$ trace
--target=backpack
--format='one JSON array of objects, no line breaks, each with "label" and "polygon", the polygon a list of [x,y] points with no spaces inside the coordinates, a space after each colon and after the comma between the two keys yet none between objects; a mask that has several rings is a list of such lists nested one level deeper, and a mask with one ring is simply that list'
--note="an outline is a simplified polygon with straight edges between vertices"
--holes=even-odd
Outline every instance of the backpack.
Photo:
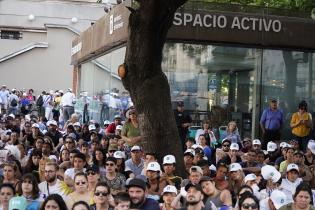
[{"label": "backpack", "polygon": [[10,103],[11,108],[12,107],[16,107],[17,105],[17,100],[14,98],[13,98]]},{"label": "backpack", "polygon": [[43,106],[44,103],[43,98],[43,97],[44,96],[40,95],[36,102],[36,105],[40,107]]}]

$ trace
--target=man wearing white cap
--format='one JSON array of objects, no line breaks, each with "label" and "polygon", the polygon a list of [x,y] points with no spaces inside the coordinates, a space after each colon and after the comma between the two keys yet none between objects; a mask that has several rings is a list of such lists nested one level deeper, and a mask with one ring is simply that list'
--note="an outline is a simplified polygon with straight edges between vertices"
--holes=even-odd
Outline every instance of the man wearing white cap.
[{"label": "man wearing white cap", "polygon": [[260,195],[259,188],[257,184],[257,176],[255,174],[251,173],[251,174],[246,175],[244,179],[244,181],[245,185],[250,186],[252,189],[255,196],[259,199],[260,199]]},{"label": "man wearing white cap", "polygon": [[177,189],[180,189],[180,185],[182,181],[182,178],[174,175],[175,170],[175,166],[176,162],[175,156],[171,155],[165,155],[163,159],[163,165],[164,175],[175,185]]},{"label": "man wearing white cap", "polygon": [[148,191],[148,196],[153,199],[158,201],[160,199],[160,195],[161,195],[164,188],[167,184],[167,182],[165,178],[160,176],[161,174],[161,170],[160,166],[158,162],[150,162],[147,167],[146,174],[147,179],[149,184]]},{"label": "man wearing white cap", "polygon": [[252,145],[253,149],[257,151],[261,150],[261,141],[258,139],[254,139],[252,143]]},{"label": "man wearing white cap", "polygon": [[242,162],[241,158],[238,154],[239,150],[239,145],[236,143],[231,143],[229,152],[228,152],[226,156],[222,158],[222,162],[223,162],[228,165],[232,163],[238,163]]},{"label": "man wearing white cap", "polygon": [[230,186],[229,190],[233,192],[235,196],[239,191],[242,185],[243,185],[244,179],[244,173],[242,169],[242,166],[238,163],[232,163],[229,167],[229,172]]},{"label": "man wearing white cap", "polygon": [[285,179],[282,179],[282,182],[280,188],[282,188],[282,190],[286,195],[288,199],[288,200],[293,201],[293,197],[292,196],[295,192],[296,188],[302,181],[301,177],[300,179],[299,176],[299,169],[297,165],[295,164],[290,164],[287,166],[286,173],[287,174]]},{"label": "man wearing white cap", "polygon": [[269,198],[271,194],[275,189],[279,189],[282,179],[281,178],[281,174],[274,166],[268,165],[266,165],[261,168],[261,174],[264,179],[267,180],[266,188],[261,190],[260,191],[260,199],[262,199]]},{"label": "man wearing white cap", "polygon": [[277,210],[281,208],[283,206],[287,204],[287,198],[285,194],[281,191],[276,189],[271,194],[270,198],[266,198],[260,201],[260,209],[265,210]]},{"label": "man wearing white cap", "polygon": [[125,166],[131,169],[131,170],[135,176],[141,175],[141,173],[144,167],[144,160],[140,157],[142,157],[142,151],[140,147],[136,145],[131,148],[131,158],[126,161],[125,162]]},{"label": "man wearing white cap", "polygon": [[270,142],[269,141],[267,145],[268,159],[268,163],[270,164],[274,164],[274,163],[278,157],[277,147],[278,149],[278,147],[276,143],[271,141]]},{"label": "man wearing white cap", "polygon": [[172,209],[172,208],[171,204],[173,200],[174,200],[177,195],[177,190],[175,186],[171,185],[166,185],[168,186],[164,187],[162,194],[163,203],[161,205],[160,203],[161,210],[167,210]]}]

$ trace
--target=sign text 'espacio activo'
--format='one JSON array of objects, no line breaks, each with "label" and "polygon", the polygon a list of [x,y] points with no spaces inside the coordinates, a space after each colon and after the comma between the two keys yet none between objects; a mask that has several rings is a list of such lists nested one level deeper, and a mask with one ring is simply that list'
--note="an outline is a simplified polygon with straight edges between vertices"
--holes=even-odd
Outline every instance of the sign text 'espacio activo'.
[{"label": "sign text 'espacio activo'", "polygon": [[274,32],[279,33],[282,29],[282,24],[280,20],[276,19],[267,18],[259,17],[251,17],[241,16],[227,17],[226,15],[214,14],[202,14],[180,13],[175,13],[173,24],[176,26],[189,26],[198,27],[213,28],[226,29],[230,28],[232,30],[245,30],[270,32]]}]

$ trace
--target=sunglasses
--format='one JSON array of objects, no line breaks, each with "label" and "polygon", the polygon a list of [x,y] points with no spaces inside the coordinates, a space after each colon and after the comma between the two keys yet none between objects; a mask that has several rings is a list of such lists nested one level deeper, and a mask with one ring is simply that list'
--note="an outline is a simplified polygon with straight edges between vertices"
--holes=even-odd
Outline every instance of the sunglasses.
[{"label": "sunglasses", "polygon": [[224,144],[226,145],[222,145],[222,147],[230,147],[230,145],[228,144]]},{"label": "sunglasses", "polygon": [[110,194],[107,192],[95,192],[94,195],[97,196],[106,196]]},{"label": "sunglasses", "polygon": [[93,175],[97,174],[93,171],[89,171],[91,172],[87,172],[87,175]]},{"label": "sunglasses", "polygon": [[79,181],[74,183],[77,185],[81,185],[79,184],[85,185],[87,183],[84,181]]},{"label": "sunglasses", "polygon": [[116,164],[110,163],[106,163],[106,166],[114,166]]},{"label": "sunglasses", "polygon": [[245,209],[257,209],[258,207],[259,206],[255,203],[250,203],[252,204],[247,203],[243,203],[245,204],[242,204],[242,207]]}]

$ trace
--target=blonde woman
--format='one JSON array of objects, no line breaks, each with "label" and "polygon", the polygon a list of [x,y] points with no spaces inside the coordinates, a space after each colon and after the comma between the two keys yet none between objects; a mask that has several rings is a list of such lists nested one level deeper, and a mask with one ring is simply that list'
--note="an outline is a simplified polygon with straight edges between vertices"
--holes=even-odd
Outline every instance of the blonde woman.
[{"label": "blonde woman", "polygon": [[241,139],[238,131],[237,125],[235,121],[230,121],[228,124],[227,129],[223,134],[222,139],[229,139],[232,143],[236,143],[240,144],[241,143]]}]

